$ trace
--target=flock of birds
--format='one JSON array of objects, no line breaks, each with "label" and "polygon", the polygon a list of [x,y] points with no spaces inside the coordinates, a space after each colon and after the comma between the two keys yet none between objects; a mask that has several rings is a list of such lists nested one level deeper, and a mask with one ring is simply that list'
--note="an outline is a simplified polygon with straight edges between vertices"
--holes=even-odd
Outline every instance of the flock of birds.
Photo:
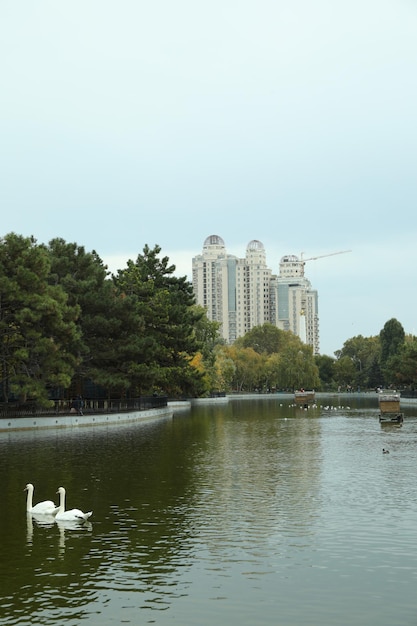
[{"label": "flock of birds", "polygon": [[59,487],[57,493],[59,496],[59,505],[57,506],[53,501],[49,500],[43,501],[33,505],[33,500],[34,488],[33,484],[28,483],[25,488],[27,492],[27,499],[26,508],[27,512],[36,515],[46,516],[55,518],[56,521],[69,522],[78,522],[82,523],[87,521],[92,515],[92,511],[85,513],[79,509],[75,508],[69,510],[65,510],[65,502],[66,492],[64,487]]},{"label": "flock of birds", "polygon": [[[317,409],[317,408],[322,409],[325,411],[349,410],[352,408],[350,406],[338,405],[339,406],[331,405],[319,405],[315,403],[311,404],[306,403],[304,404],[292,403],[288,406],[298,408],[302,410]],[[283,406],[282,402],[279,406]]]}]

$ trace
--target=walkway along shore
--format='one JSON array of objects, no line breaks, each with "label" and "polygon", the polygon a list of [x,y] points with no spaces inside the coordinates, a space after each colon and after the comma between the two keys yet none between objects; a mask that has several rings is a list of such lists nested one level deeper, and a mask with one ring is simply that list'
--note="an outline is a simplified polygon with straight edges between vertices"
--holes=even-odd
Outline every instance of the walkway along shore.
[{"label": "walkway along shore", "polygon": [[108,425],[109,426],[120,424],[136,423],[158,419],[172,418],[175,412],[188,411],[192,404],[221,403],[227,403],[229,399],[227,397],[194,399],[187,401],[170,401],[165,406],[141,410],[123,411],[119,412],[87,413],[83,415],[72,414],[41,416],[6,417],[0,418],[0,433],[15,431],[31,431],[51,429],[77,428]]},{"label": "walkway along shore", "polygon": [[172,418],[173,414],[173,409],[169,406],[164,407],[138,411],[102,414],[86,414],[81,416],[73,414],[62,416],[43,416],[27,417],[5,418],[0,419],[0,433],[9,431],[36,430],[40,430],[58,428],[77,428],[87,426],[97,426],[121,424],[132,423],[162,418]]}]

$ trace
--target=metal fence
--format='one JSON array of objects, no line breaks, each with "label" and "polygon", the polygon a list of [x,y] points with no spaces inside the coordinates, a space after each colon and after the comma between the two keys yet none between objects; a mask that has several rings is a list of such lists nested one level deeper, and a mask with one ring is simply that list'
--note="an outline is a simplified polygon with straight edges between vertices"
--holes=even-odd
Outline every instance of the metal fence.
[{"label": "metal fence", "polygon": [[405,391],[401,391],[401,397],[404,398],[417,398],[417,390],[403,390]]},{"label": "metal fence", "polygon": [[[157,408],[162,408],[167,406],[167,396],[141,396],[141,397],[129,399],[97,399],[93,398],[83,399],[83,405],[81,410],[83,414],[104,414],[124,412],[141,411]],[[0,403],[0,418],[4,418],[36,416],[46,416],[67,415],[78,412],[70,402],[62,400],[55,400],[54,405],[49,408],[40,407],[33,403]]]}]

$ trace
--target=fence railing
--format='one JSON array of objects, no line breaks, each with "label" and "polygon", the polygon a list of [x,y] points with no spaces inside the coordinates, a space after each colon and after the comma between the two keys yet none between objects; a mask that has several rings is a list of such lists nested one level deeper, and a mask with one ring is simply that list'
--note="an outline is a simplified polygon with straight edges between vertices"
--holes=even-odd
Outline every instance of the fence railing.
[{"label": "fence railing", "polygon": [[407,389],[403,390],[401,390],[401,397],[404,398],[417,398],[417,390]]},{"label": "fence railing", "polygon": [[[141,397],[129,399],[109,399],[95,398],[83,399],[83,406],[81,410],[83,414],[101,414],[149,410],[150,409],[162,408],[167,406],[167,396],[141,396]],[[56,400],[51,408],[42,408],[33,403],[0,403],[0,418],[24,417],[33,416],[45,416],[68,415],[72,413],[76,413],[78,410],[72,407],[72,403],[64,400]]]}]

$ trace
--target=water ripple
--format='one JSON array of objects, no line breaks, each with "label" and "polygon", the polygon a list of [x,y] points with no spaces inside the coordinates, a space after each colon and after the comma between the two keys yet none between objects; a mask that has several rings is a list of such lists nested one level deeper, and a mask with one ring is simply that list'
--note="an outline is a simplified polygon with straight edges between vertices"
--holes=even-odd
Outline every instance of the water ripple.
[{"label": "water ripple", "polygon": [[[80,440],[61,435],[42,446],[12,447],[3,476],[14,477],[4,494],[10,498],[5,510],[14,512],[11,520],[3,517],[0,528],[4,540],[0,626],[52,623],[58,620],[68,626],[78,626],[87,619],[89,625],[142,622],[196,626],[218,623],[276,626],[278,615],[282,626],[326,626],[377,623],[381,626],[410,626],[415,603],[414,590],[417,580],[417,556],[413,548],[417,543],[417,490],[415,476],[417,425],[412,419],[400,430],[387,433],[380,428],[376,415],[339,409],[330,416],[317,411],[307,416],[269,402],[258,415],[252,404],[228,406],[221,411],[209,409],[152,429],[127,429],[120,433],[92,433]],[[59,457],[65,459],[61,476],[53,477],[75,494],[79,483],[85,487],[85,497],[94,512],[91,524],[82,528],[61,528],[56,524],[29,523],[21,514],[22,504],[17,487],[35,466],[40,476],[35,482],[48,487],[50,468]],[[382,447],[390,447],[390,455],[382,455]]]}]

